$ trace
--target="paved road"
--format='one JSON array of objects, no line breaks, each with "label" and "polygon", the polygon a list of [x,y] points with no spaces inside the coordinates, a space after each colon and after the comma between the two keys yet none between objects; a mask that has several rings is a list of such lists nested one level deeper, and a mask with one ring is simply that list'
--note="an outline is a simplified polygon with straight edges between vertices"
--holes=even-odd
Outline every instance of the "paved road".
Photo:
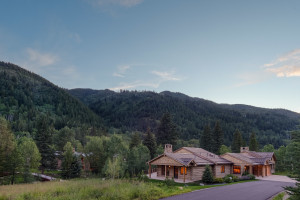
[{"label": "paved road", "polygon": [[243,183],[224,186],[196,191],[171,197],[166,198],[163,200],[222,200],[264,200],[268,199],[279,192],[285,190],[281,187],[286,186],[294,186],[294,183],[283,182],[273,181],[255,181],[253,182],[249,182]]}]

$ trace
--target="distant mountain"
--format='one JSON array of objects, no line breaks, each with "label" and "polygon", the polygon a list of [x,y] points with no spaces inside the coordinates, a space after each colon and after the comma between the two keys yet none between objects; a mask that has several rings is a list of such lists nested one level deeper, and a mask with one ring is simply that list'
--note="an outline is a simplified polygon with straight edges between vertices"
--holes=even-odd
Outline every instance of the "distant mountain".
[{"label": "distant mountain", "polygon": [[204,126],[209,123],[213,127],[216,121],[219,120],[223,128],[225,139],[225,144],[230,145],[232,140],[232,136],[236,128],[242,131],[244,139],[248,140],[250,133],[255,132],[261,145],[271,143],[277,147],[284,144],[284,140],[289,138],[289,131],[294,129],[299,122],[300,114],[291,111],[280,109],[269,109],[261,108],[245,105],[237,105],[219,104],[199,98],[193,98],[181,93],[175,93],[167,91],[159,93],[151,92],[147,91],[143,92],[129,91],[115,92],[108,90],[73,89],[68,92],[83,102],[92,110],[105,120],[105,126],[119,128],[123,131],[132,131],[136,130],[141,131],[145,131],[147,127],[151,127],[153,131],[156,131],[160,119],[165,112],[171,113],[181,135],[181,139],[187,139],[199,138]]},{"label": "distant mountain", "polygon": [[16,132],[28,132],[32,133],[36,127],[37,118],[43,113],[49,117],[56,129],[59,129],[65,126],[74,127],[83,125],[99,127],[103,125],[101,118],[94,113],[85,105],[72,96],[64,89],[58,87],[47,80],[16,65],[10,63],[0,62],[0,116],[4,117],[10,121],[12,125],[12,129]]}]

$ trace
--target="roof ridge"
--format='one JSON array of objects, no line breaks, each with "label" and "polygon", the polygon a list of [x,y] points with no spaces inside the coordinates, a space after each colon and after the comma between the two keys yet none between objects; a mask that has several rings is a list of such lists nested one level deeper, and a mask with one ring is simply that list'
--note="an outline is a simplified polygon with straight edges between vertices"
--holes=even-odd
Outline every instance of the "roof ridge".
[{"label": "roof ridge", "polygon": [[188,151],[197,156],[198,156],[198,157],[213,163],[216,164],[218,164],[216,162],[204,156],[198,154],[187,149],[185,148],[187,147],[181,147],[184,148]]}]

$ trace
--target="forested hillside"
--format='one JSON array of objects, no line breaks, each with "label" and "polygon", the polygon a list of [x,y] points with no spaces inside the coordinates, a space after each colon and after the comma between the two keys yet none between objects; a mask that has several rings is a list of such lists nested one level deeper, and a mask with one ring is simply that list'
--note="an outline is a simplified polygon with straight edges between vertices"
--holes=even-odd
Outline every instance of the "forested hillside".
[{"label": "forested hillside", "polygon": [[37,126],[37,120],[41,114],[47,115],[54,128],[58,130],[66,126],[70,127],[76,127],[84,125],[96,127],[102,127],[102,122],[99,116],[95,115],[89,108],[65,91],[65,89],[60,88],[43,78],[35,74],[21,68],[13,64],[9,63],[0,62],[0,115],[6,118],[10,123],[14,132],[26,132],[33,133]]},{"label": "forested hillside", "polygon": [[227,146],[231,144],[234,131],[238,129],[242,132],[243,138],[248,142],[251,132],[256,132],[260,145],[273,144],[276,148],[285,143],[284,140],[289,138],[288,131],[294,130],[296,125],[299,124],[300,114],[286,110],[280,109],[267,109],[244,105],[237,105],[217,104],[213,102],[198,98],[193,98],[180,93],[164,92],[158,93],[146,91],[145,92],[127,91],[115,92],[108,90],[74,89],[68,91],[91,108],[96,113],[104,119],[105,123],[108,127],[113,127],[120,128],[123,132],[135,130],[144,131],[144,133],[149,126],[155,133],[162,115],[166,112],[171,113],[180,134],[180,138],[187,140],[200,138],[204,125],[209,124],[213,127],[216,121],[220,121],[224,134],[224,141]]}]

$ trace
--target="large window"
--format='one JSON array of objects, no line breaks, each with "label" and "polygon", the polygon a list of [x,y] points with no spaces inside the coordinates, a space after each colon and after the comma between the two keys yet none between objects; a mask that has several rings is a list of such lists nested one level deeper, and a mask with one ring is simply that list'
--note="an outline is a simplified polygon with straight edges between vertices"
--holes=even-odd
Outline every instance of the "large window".
[{"label": "large window", "polygon": [[225,173],[225,165],[222,165],[221,168],[221,173]]},{"label": "large window", "polygon": [[233,166],[233,173],[236,174],[240,174],[241,172],[241,166]]},{"label": "large window", "polygon": [[182,176],[184,172],[186,176],[187,172],[187,168],[185,167],[181,167],[181,172],[180,172]]}]

